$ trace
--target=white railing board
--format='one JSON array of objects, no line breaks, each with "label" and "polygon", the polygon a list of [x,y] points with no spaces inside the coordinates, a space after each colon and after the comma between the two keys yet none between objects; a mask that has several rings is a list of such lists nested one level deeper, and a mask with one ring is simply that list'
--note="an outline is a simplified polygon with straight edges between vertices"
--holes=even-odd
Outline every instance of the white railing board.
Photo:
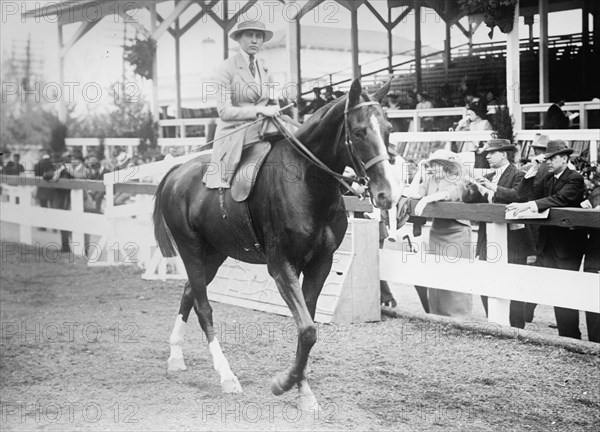
[{"label": "white railing board", "polygon": [[215,123],[219,118],[191,118],[187,119],[169,119],[159,120],[159,127],[171,127],[175,126],[177,127],[186,126],[190,126],[207,125]]},{"label": "white railing board", "polygon": [[548,136],[550,140],[557,139],[568,141],[600,141],[600,129],[541,129],[539,130],[522,130],[516,131],[515,135],[516,141],[530,141],[534,139],[537,134],[540,134]]},{"label": "white railing board", "polygon": [[445,142],[468,141],[487,141],[493,138],[493,131],[438,131],[434,132],[394,132],[390,134],[389,141],[392,144],[397,144],[401,142]]},{"label": "white railing board", "polygon": [[67,210],[52,209],[33,206],[16,205],[12,204],[2,203],[1,207],[2,221],[26,226],[39,227],[98,235],[103,235],[109,227],[109,223],[107,219],[104,215],[92,213],[78,213],[76,216]]},{"label": "white railing board", "polygon": [[380,253],[380,278],[389,282],[426,286],[477,295],[535,303],[600,313],[600,274],[579,272],[514,264],[494,263],[476,260],[459,259],[419,253],[415,254],[384,249]]},{"label": "white railing board", "polygon": [[202,145],[206,144],[206,137],[189,137],[185,138],[158,138],[158,146],[161,147],[173,146],[174,147],[184,147],[189,146],[193,147]]},{"label": "white railing board", "polygon": [[86,147],[99,146],[101,141],[97,138],[65,138],[65,143],[67,147]]}]

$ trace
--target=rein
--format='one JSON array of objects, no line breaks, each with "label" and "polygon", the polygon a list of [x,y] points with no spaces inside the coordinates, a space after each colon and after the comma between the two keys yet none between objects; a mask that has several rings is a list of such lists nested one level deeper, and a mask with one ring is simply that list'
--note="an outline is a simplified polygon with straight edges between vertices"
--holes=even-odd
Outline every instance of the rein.
[{"label": "rein", "polygon": [[367,175],[366,170],[378,163],[389,159],[388,154],[378,154],[365,163],[357,156],[355,147],[350,135],[348,124],[348,114],[356,110],[366,106],[377,105],[379,102],[371,101],[363,102],[356,105],[350,109],[348,109],[349,100],[347,98],[344,113],[344,121],[338,129],[335,142],[341,142],[343,130],[345,135],[344,146],[349,154],[352,167],[358,177],[354,178],[342,175],[332,170],[321,161],[292,134],[287,129],[277,118],[273,119],[275,124],[288,142],[306,158],[312,163],[323,171],[331,176],[339,182],[350,192],[359,198],[364,199],[363,195],[356,192],[348,183],[356,182],[368,188],[369,179]]}]

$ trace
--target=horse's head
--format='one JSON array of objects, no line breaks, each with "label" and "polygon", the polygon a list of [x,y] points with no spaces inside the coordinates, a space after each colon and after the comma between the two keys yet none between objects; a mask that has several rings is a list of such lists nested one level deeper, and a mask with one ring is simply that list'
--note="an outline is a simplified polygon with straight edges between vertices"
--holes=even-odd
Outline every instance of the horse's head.
[{"label": "horse's head", "polygon": [[359,176],[368,176],[368,184],[373,203],[380,209],[389,209],[400,199],[400,189],[395,179],[389,160],[387,144],[392,126],[387,120],[379,103],[389,90],[391,80],[372,97],[362,93],[361,82],[357,78],[352,84],[346,102],[345,116],[347,139],[350,156],[350,164]]}]

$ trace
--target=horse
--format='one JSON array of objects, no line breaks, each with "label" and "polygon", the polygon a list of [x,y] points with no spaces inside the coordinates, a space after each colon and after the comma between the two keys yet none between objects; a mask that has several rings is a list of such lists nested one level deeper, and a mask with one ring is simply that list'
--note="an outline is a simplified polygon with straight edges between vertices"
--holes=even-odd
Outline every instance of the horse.
[{"label": "horse", "polygon": [[[227,256],[244,262],[266,264],[269,272],[294,318],[299,333],[295,359],[291,367],[272,378],[271,391],[277,396],[297,385],[298,390],[298,405],[304,410],[314,410],[319,404],[308,384],[305,371],[310,351],[316,341],[317,333],[314,320],[318,297],[332,266],[333,256],[343,239],[348,223],[340,185],[333,176],[342,174],[347,165],[368,176],[368,188],[373,204],[382,209],[388,209],[399,200],[399,190],[392,173],[386,145],[391,128],[379,103],[389,89],[390,82],[371,97],[364,92],[358,79],[353,81],[348,95],[333,101],[316,112],[296,131],[295,138],[326,166],[319,167],[284,139],[274,142],[247,202],[257,243],[253,248],[239,247],[239,233],[248,226],[223,214],[223,207],[235,205],[222,190],[207,189],[201,181],[208,164],[193,159],[174,167],[164,176],[156,191],[153,217],[155,236],[163,256],[170,257],[179,252],[188,276],[170,340],[171,353],[168,362],[168,370],[186,370],[182,349],[185,325],[192,307],[207,338],[215,370],[219,373],[222,392],[231,393],[243,392],[238,380],[232,371],[214,333],[212,311],[207,295],[207,288]],[[302,272],[304,278],[301,285],[298,278]],[[265,167],[272,168],[267,174]]]}]

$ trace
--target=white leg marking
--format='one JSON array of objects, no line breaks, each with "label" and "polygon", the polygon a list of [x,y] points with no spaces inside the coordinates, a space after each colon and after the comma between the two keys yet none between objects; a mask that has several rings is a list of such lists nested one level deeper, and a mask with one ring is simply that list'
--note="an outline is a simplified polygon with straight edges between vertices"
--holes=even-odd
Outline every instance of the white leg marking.
[{"label": "white leg marking", "polygon": [[174,327],[170,337],[170,356],[168,360],[168,370],[173,371],[186,370],[186,368],[183,356],[182,348],[184,340],[185,328],[185,323],[182,318],[182,314],[179,314],[176,319]]},{"label": "white leg marking", "polygon": [[209,345],[209,349],[213,358],[214,369],[220,374],[220,380],[223,392],[230,393],[241,393],[242,390],[237,378],[233,373],[230,368],[228,361],[225,357],[221,349],[218,339],[215,337],[213,341]]}]

